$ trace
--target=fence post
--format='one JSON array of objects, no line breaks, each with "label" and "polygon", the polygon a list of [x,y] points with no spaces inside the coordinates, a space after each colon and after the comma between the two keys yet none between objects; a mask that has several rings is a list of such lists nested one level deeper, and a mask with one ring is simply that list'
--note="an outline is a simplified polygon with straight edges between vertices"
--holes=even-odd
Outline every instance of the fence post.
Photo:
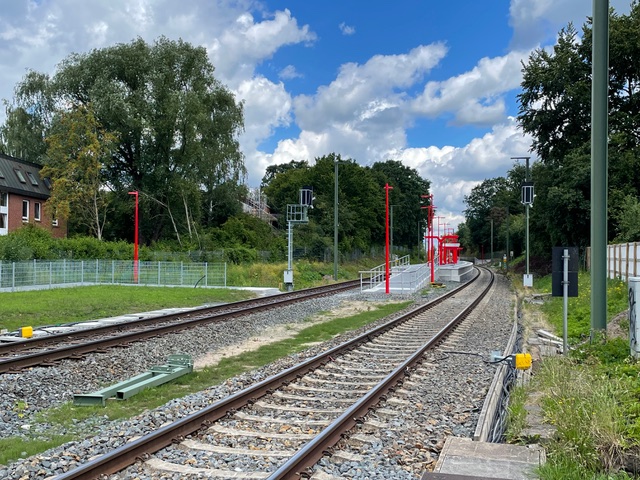
[{"label": "fence post", "polygon": [[184,264],[181,260],[180,280],[180,285],[183,286],[184,286]]},{"label": "fence post", "polygon": [[66,259],[63,259],[63,284],[66,284]]},{"label": "fence post", "polygon": [[51,260],[49,263],[49,284],[50,290],[52,287],[52,266],[53,262]]},{"label": "fence post", "polygon": [[99,260],[97,259],[96,258],[95,276],[95,283],[96,285],[99,284]]},{"label": "fence post", "polygon": [[206,262],[204,263],[205,277],[205,287],[209,286],[208,285],[208,263]]},{"label": "fence post", "polygon": [[227,262],[225,262],[224,265],[224,287],[227,287]]},{"label": "fence post", "polygon": [[618,244],[619,252],[618,256],[619,268],[619,278],[622,278],[622,244],[620,244],[619,246]]},{"label": "fence post", "polygon": [[626,281],[628,284],[629,276],[629,260],[630,246],[628,241],[626,244],[626,258],[625,275]]},{"label": "fence post", "polygon": [[157,264],[158,264],[157,268],[158,272],[157,279],[158,277],[157,283],[159,287],[160,285],[160,281],[161,277],[160,268],[161,268],[160,261],[158,261]]},{"label": "fence post", "polygon": [[81,285],[84,285],[84,260],[81,260]]},{"label": "fence post", "polygon": [[12,291],[15,291],[15,262],[12,262]]},{"label": "fence post", "polygon": [[112,260],[112,285],[116,284],[115,283],[115,260]]}]

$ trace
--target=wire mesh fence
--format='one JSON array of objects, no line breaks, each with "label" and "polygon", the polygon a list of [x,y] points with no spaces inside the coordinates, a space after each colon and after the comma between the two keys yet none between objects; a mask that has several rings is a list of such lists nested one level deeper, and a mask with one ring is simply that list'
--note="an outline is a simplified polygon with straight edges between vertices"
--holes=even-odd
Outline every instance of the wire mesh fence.
[{"label": "wire mesh fence", "polygon": [[226,263],[158,262],[141,261],[136,265],[131,261],[109,260],[75,260],[41,261],[34,260],[23,262],[0,262],[0,291],[11,291],[48,288],[69,285],[111,284],[128,285],[212,287],[226,287]]}]

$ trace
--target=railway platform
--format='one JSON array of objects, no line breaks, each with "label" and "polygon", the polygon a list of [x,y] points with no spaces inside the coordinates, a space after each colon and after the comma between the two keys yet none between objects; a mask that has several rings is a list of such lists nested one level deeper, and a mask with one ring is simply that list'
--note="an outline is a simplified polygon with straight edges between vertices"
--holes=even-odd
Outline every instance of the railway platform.
[{"label": "railway platform", "polygon": [[524,480],[536,478],[534,469],[545,462],[546,458],[544,449],[538,445],[516,445],[481,442],[476,442],[469,438],[453,437],[448,437],[438,459],[434,471],[423,474],[422,480]]}]

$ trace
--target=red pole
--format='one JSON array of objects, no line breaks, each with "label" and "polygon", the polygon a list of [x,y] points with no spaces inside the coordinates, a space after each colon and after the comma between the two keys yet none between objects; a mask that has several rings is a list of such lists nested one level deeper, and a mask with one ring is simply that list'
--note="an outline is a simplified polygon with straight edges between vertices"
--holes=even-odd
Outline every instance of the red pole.
[{"label": "red pole", "polygon": [[133,191],[128,193],[135,196],[135,205],[134,228],[134,283],[138,283],[138,247],[138,232],[139,228],[138,205],[138,191]]},{"label": "red pole", "polygon": [[389,258],[390,251],[389,240],[389,191],[394,187],[390,187],[387,182],[384,187],[386,194],[386,215],[385,226],[386,238],[385,271],[385,293],[388,294],[390,293],[390,281]]}]

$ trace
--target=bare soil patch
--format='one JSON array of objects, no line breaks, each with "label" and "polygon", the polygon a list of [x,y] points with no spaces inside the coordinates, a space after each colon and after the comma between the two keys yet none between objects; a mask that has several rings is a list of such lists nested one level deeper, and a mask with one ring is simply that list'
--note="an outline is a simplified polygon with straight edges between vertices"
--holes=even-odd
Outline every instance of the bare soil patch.
[{"label": "bare soil patch", "polygon": [[238,355],[248,351],[257,350],[259,347],[294,337],[302,330],[313,325],[323,323],[338,318],[353,316],[359,313],[370,310],[385,302],[351,301],[346,301],[341,304],[339,308],[326,312],[320,313],[308,318],[301,322],[283,324],[270,327],[259,334],[243,342],[220,349],[198,358],[194,362],[194,369],[198,370],[210,366],[217,365],[223,358]]}]

